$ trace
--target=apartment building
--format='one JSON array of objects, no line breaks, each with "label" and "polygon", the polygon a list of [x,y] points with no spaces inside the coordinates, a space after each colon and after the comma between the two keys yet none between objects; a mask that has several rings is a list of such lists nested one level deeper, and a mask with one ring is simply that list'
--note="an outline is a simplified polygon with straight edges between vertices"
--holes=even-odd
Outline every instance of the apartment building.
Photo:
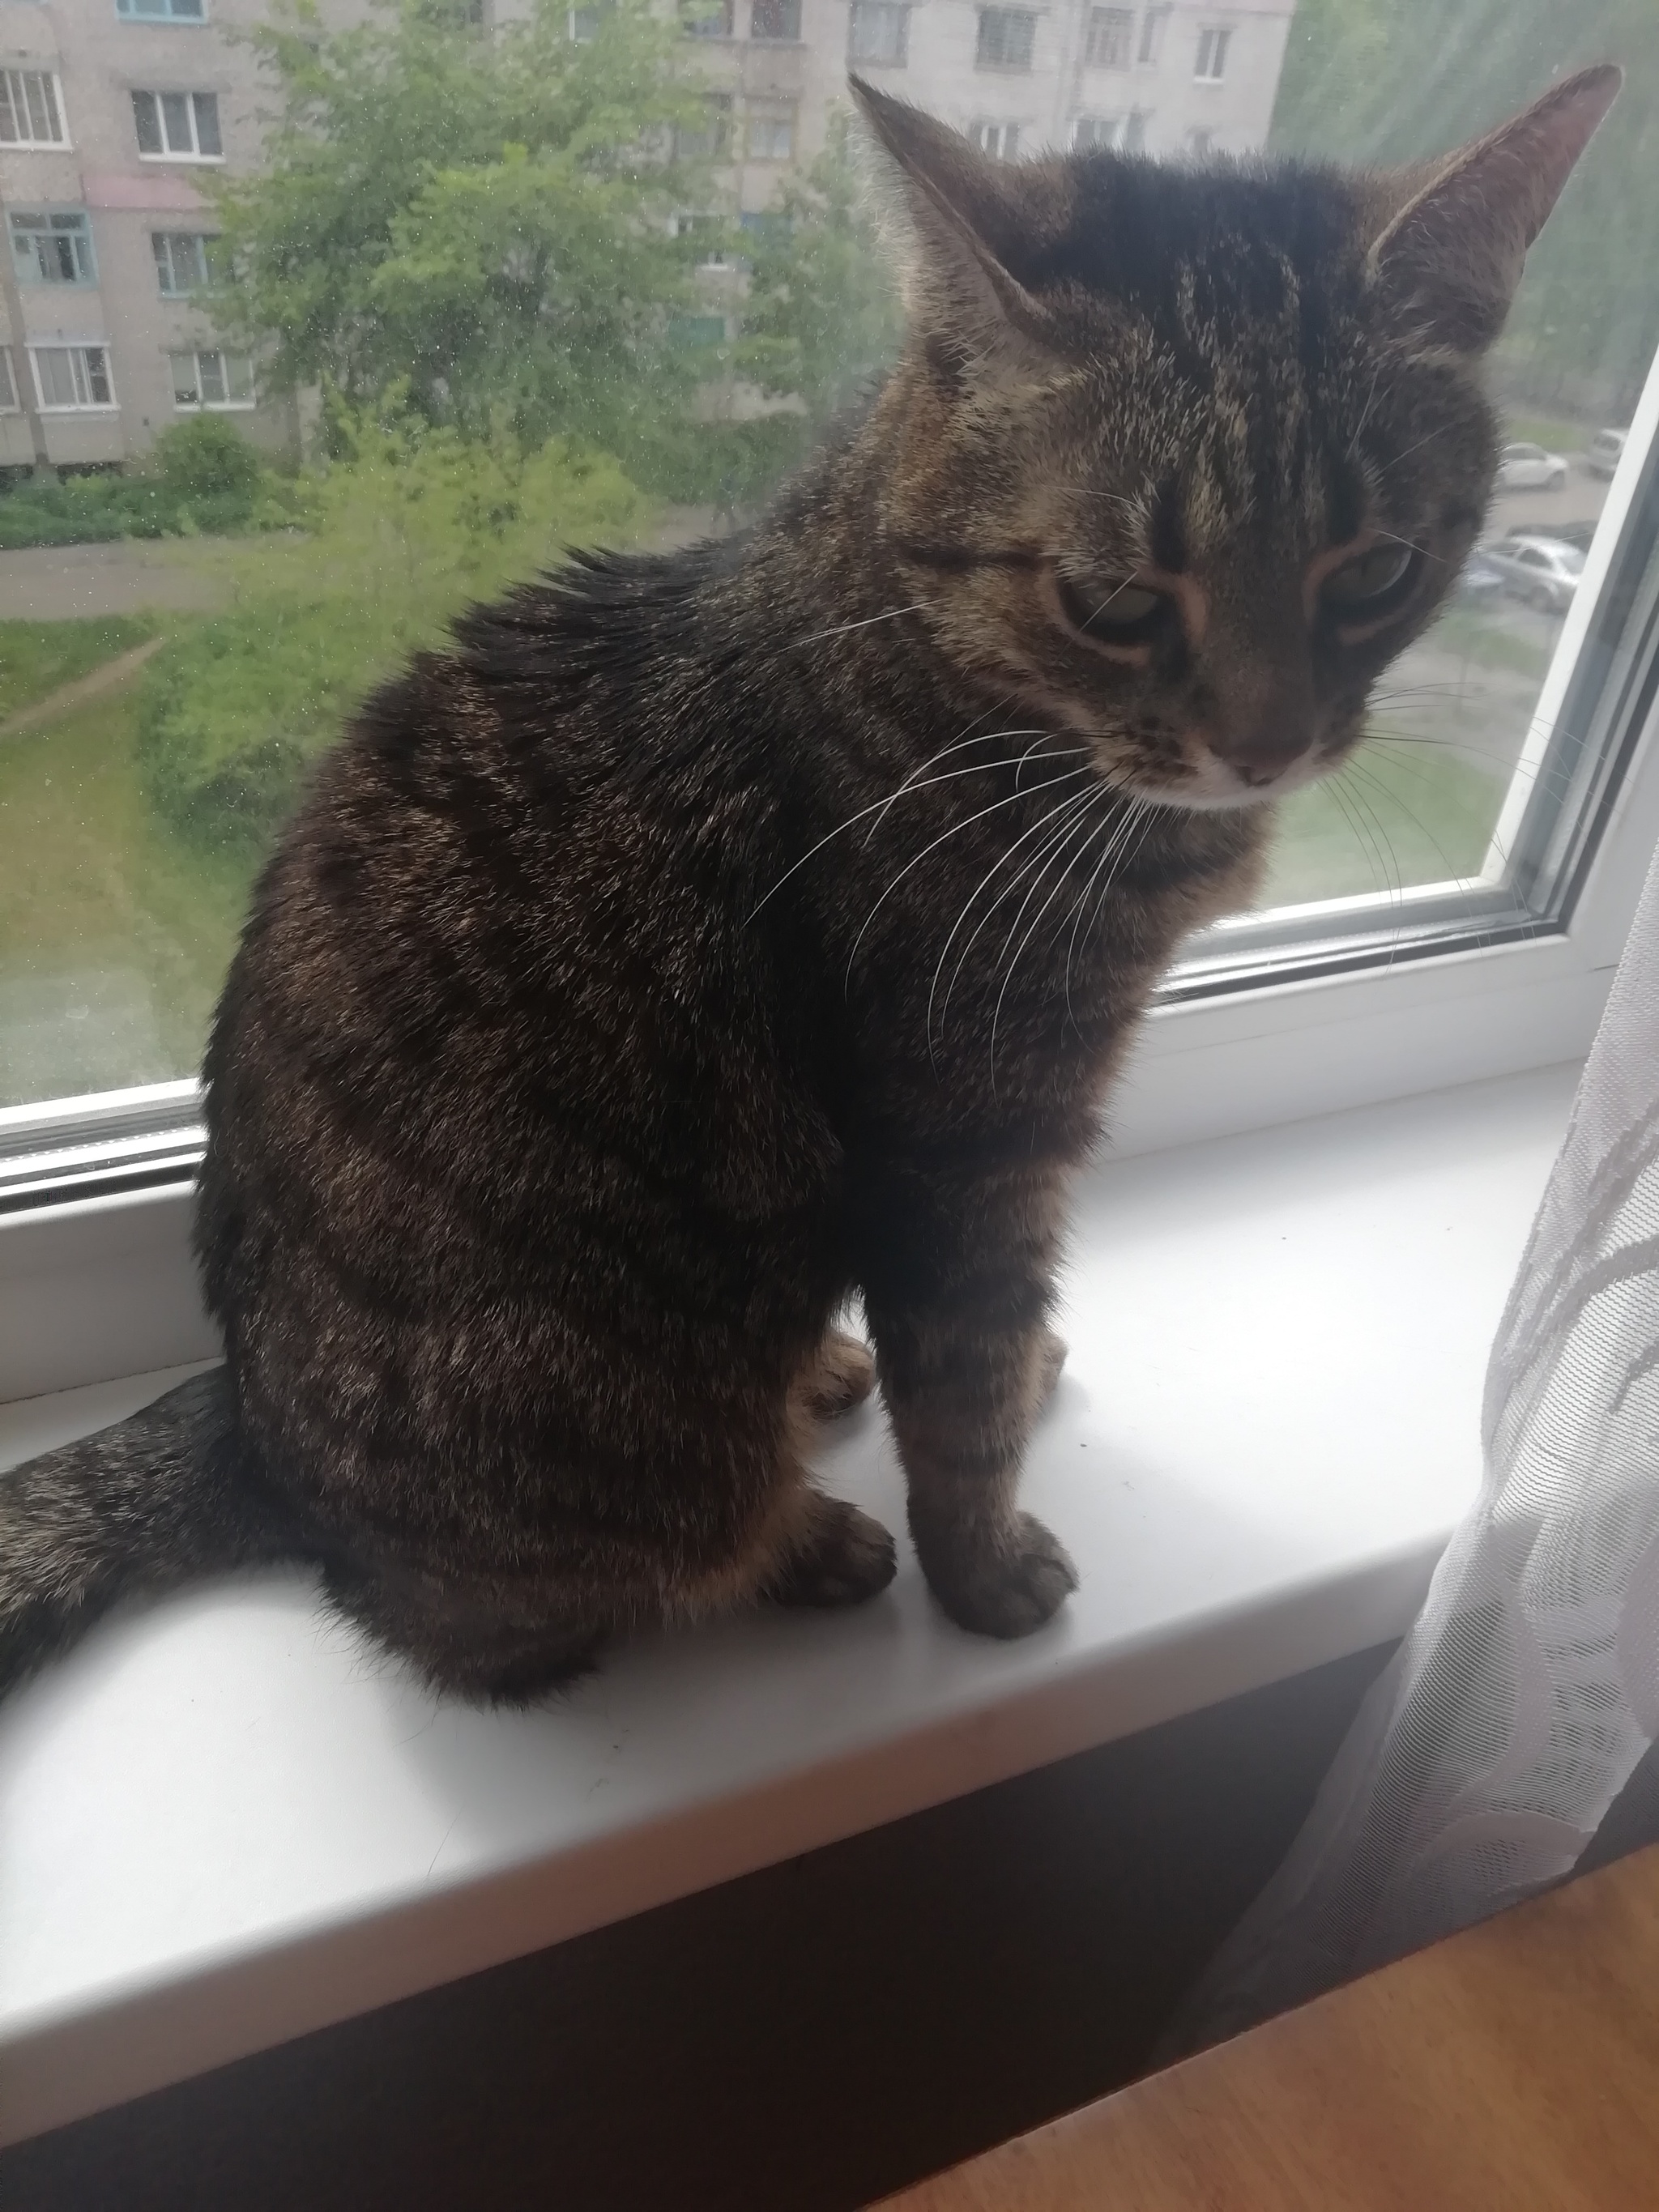
[{"label": "apartment building", "polygon": [[[298,438],[293,403],[261,392],[253,362],[222,344],[202,305],[216,230],[207,176],[258,164],[265,88],[252,50],[235,37],[265,17],[269,0],[0,0],[0,469],[118,463],[143,452],[169,424],[202,411],[229,413],[257,442],[276,447]],[[687,41],[687,64],[708,82],[708,115],[701,149],[723,158],[721,199],[752,226],[773,210],[784,179],[821,151],[851,68],[966,130],[996,159],[1070,145],[1112,145],[1159,153],[1249,149],[1265,140],[1295,0],[1147,0],[1106,8],[1076,0],[1017,8],[961,0],[708,0]],[[477,21],[504,22],[526,0],[475,0]],[[359,17],[363,0],[323,0],[327,21]],[[571,36],[586,35],[592,11],[570,12]]]}]

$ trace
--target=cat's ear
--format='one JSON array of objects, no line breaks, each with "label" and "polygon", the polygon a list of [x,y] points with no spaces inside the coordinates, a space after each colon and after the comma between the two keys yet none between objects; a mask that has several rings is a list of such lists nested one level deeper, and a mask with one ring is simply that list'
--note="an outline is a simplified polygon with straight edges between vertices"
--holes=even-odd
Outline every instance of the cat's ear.
[{"label": "cat's ear", "polygon": [[1442,343],[1462,352],[1480,353],[1498,336],[1520,281],[1526,252],[1540,233],[1569,175],[1620,89],[1622,70],[1605,64],[1565,79],[1521,114],[1446,159],[1379,182],[1395,206],[1370,249],[1369,264],[1373,280],[1397,308]]},{"label": "cat's ear", "polygon": [[993,356],[1044,345],[1050,333],[1050,317],[1006,264],[1007,244],[1019,236],[1020,218],[994,163],[959,133],[923,112],[854,76],[848,85],[878,141],[894,162],[912,241],[906,306],[927,322],[951,325],[970,352]]}]

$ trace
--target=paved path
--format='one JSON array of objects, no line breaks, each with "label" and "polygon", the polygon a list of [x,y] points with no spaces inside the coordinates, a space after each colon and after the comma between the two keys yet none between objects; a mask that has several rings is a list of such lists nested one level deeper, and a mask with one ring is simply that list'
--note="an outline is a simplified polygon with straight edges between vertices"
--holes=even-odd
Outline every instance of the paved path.
[{"label": "paved path", "polygon": [[9,717],[0,720],[0,739],[19,735],[55,720],[87,702],[123,688],[167,641],[157,637],[119,655],[86,675],[62,685]]},{"label": "paved path", "polygon": [[0,619],[41,621],[115,616],[149,610],[211,612],[228,604],[231,587],[210,565],[215,541],[196,538],[186,548],[176,541],[132,541],[0,550]]}]

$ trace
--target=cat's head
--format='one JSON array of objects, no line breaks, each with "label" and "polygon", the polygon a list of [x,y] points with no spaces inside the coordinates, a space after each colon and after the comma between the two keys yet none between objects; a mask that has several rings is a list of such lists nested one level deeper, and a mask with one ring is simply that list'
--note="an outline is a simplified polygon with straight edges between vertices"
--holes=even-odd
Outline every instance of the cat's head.
[{"label": "cat's head", "polygon": [[890,468],[880,495],[883,530],[945,652],[1020,711],[1088,733],[1109,781],[1186,806],[1231,805],[1284,794],[1339,763],[1359,737],[1369,687],[1442,602],[1479,531],[1493,483],[1498,432],[1480,380],[1480,357],[1502,327],[1530,244],[1620,84],[1609,65],[1563,82],[1523,114],[1466,149],[1409,170],[1369,173],[1266,160],[1167,166],[1100,150],[999,165],[939,121],[855,82],[856,94],[892,161],[908,231],[907,356],[882,403]]}]

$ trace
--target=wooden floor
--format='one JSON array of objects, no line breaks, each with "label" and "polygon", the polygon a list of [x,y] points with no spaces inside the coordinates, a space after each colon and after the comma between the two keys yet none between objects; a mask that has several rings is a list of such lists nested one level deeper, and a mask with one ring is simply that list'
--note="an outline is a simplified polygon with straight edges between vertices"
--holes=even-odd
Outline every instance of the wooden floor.
[{"label": "wooden floor", "polygon": [[1456,1936],[889,2201],[888,2212],[1653,2212],[1659,2205],[1659,1846]]}]

